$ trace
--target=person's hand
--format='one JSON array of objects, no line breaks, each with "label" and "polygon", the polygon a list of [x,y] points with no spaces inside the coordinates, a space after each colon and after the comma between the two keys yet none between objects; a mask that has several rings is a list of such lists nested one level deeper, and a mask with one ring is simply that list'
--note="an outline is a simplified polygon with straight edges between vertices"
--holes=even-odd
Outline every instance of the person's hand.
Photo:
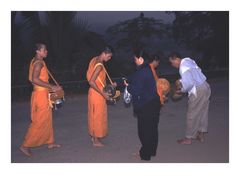
[{"label": "person's hand", "polygon": [[168,96],[167,98],[164,94],[163,97],[163,101],[167,101],[168,100]]},{"label": "person's hand", "polygon": [[178,80],[180,79],[176,80],[175,85],[177,89],[181,89],[182,88],[182,84],[180,80]]},{"label": "person's hand", "polygon": [[128,86],[129,85],[126,81],[125,79],[124,81],[123,81],[125,86]]},{"label": "person's hand", "polygon": [[53,85],[51,87],[51,92],[55,92],[63,88],[61,86]]},{"label": "person's hand", "polygon": [[176,90],[175,93],[176,94],[181,95],[182,93],[183,92],[179,89],[180,90]]},{"label": "person's hand", "polygon": [[110,94],[108,93],[103,92],[102,95],[106,100],[110,100]]},{"label": "person's hand", "polygon": [[62,89],[62,86],[57,86],[58,91],[59,90]]},{"label": "person's hand", "polygon": [[112,85],[114,88],[117,87],[117,83],[115,82],[113,82]]}]

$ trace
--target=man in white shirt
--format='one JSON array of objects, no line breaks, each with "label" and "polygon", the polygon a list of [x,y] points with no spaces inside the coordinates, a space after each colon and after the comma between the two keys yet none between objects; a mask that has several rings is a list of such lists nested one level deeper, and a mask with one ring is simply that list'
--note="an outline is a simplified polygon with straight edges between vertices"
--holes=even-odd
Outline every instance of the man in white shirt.
[{"label": "man in white shirt", "polygon": [[189,97],[188,104],[187,117],[185,138],[176,141],[180,144],[188,144],[186,145],[192,144],[192,139],[196,139],[203,143],[204,139],[204,135],[207,133],[208,123],[208,119],[209,99],[211,94],[211,90],[209,85],[206,81],[206,77],[198,66],[195,61],[189,58],[182,58],[178,53],[174,53],[169,56],[169,61],[174,68],[179,68],[179,72],[181,77],[182,78],[178,80],[181,82],[181,89],[178,90],[177,93],[183,93],[188,92],[188,99]]}]

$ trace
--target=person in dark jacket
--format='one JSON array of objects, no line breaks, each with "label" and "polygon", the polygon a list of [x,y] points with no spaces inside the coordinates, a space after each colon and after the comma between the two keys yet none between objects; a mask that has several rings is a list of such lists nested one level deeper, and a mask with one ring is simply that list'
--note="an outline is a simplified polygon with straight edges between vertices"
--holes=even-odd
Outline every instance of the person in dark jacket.
[{"label": "person in dark jacket", "polygon": [[138,124],[138,135],[142,146],[139,151],[139,155],[142,160],[151,160],[151,156],[156,156],[156,152],[158,144],[158,127],[160,111],[160,101],[159,97],[157,93],[156,84],[152,71],[150,67],[146,62],[146,55],[143,50],[139,50],[134,53],[134,60],[137,67],[136,72],[129,77],[125,83],[128,88],[129,93],[132,95],[132,101],[134,113],[136,115]]}]

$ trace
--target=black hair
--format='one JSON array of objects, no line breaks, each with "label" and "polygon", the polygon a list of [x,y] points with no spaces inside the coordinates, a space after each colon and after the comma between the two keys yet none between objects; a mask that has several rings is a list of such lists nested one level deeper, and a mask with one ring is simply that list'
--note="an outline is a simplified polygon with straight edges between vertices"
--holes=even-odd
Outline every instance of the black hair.
[{"label": "black hair", "polygon": [[140,49],[136,49],[134,52],[134,56],[138,58],[142,57],[145,61],[146,60],[148,59],[148,55],[144,50]]},{"label": "black hair", "polygon": [[36,51],[41,49],[42,48],[47,46],[43,43],[36,43],[35,46],[34,50]]},{"label": "black hair", "polygon": [[150,55],[148,60],[149,62],[150,63],[154,61],[155,60],[156,61],[160,61],[160,56],[155,54],[151,55]]},{"label": "black hair", "polygon": [[114,52],[113,46],[112,48],[110,45],[105,45],[105,47],[104,45],[100,51],[101,53],[104,52],[106,54],[113,54]]},{"label": "black hair", "polygon": [[169,59],[173,60],[177,58],[183,59],[182,58],[182,57],[178,52],[174,52],[169,55]]},{"label": "black hair", "polygon": [[46,44],[45,44],[41,42],[38,42],[40,43],[36,43],[32,48],[31,51],[31,55],[33,55],[33,57],[36,53],[37,50],[38,52],[41,48],[46,47]]}]

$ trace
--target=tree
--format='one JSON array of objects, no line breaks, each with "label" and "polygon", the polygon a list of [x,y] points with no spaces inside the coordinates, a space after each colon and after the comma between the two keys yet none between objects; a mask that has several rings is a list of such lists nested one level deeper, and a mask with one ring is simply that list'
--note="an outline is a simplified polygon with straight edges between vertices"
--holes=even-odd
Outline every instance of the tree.
[{"label": "tree", "polygon": [[20,85],[23,88],[12,88],[13,98],[17,96],[25,96],[30,88],[26,88],[26,85],[31,86],[28,80],[28,70],[30,61],[34,55],[33,48],[35,43],[40,42],[46,43],[48,50],[48,58],[46,61],[49,69],[51,70],[55,77],[60,83],[68,81],[85,79],[87,66],[88,66],[89,60],[91,58],[99,53],[99,49],[105,43],[101,35],[90,31],[90,25],[86,19],[82,19],[78,13],[79,12],[45,12],[43,11],[39,12],[35,11],[17,12],[13,11],[11,14],[11,53],[11,77],[12,87]]},{"label": "tree", "polygon": [[33,48],[35,43],[42,42],[46,43],[48,50],[48,59],[46,59],[48,66],[57,77],[61,81],[73,80],[73,79],[77,73],[79,81],[79,74],[84,74],[81,63],[86,63],[95,54],[104,42],[102,38],[99,34],[90,31],[90,26],[87,20],[80,17],[77,12],[39,12],[35,11],[33,12],[29,11],[25,12],[11,12],[12,22],[12,38],[12,85],[21,84],[28,84],[28,78],[19,78],[19,76],[23,77],[27,77],[29,64],[30,61],[34,55]]},{"label": "tree", "polygon": [[173,38],[180,44],[184,44],[190,49],[196,52],[201,53],[202,57],[201,62],[203,67],[207,68],[213,65],[210,64],[213,63],[220,67],[228,67],[229,63],[229,12],[221,12],[217,11],[215,12],[174,12],[176,17],[174,21],[172,26],[172,30]]},{"label": "tree", "polygon": [[158,20],[154,18],[144,17],[144,13],[140,13],[140,16],[132,19],[120,22],[112,26],[111,26],[107,29],[107,33],[109,33],[112,37],[113,38],[117,40],[116,43],[118,48],[128,48],[130,47],[131,49],[142,48],[145,46],[144,41],[144,39],[150,38],[151,36],[156,35],[159,37],[161,37],[166,33],[165,26],[162,21],[163,20]]},{"label": "tree", "polygon": [[[11,43],[12,63],[11,67],[12,71],[11,76],[12,84],[19,84],[20,82],[24,83],[28,80],[27,79],[23,79],[18,77],[18,75],[27,76],[28,71],[27,71],[29,64],[29,62],[33,55],[33,49],[32,49],[34,45],[42,35],[40,35],[41,31],[38,15],[36,12],[17,12],[13,11],[11,14]],[[16,21],[16,18],[17,15],[22,20]]]}]

